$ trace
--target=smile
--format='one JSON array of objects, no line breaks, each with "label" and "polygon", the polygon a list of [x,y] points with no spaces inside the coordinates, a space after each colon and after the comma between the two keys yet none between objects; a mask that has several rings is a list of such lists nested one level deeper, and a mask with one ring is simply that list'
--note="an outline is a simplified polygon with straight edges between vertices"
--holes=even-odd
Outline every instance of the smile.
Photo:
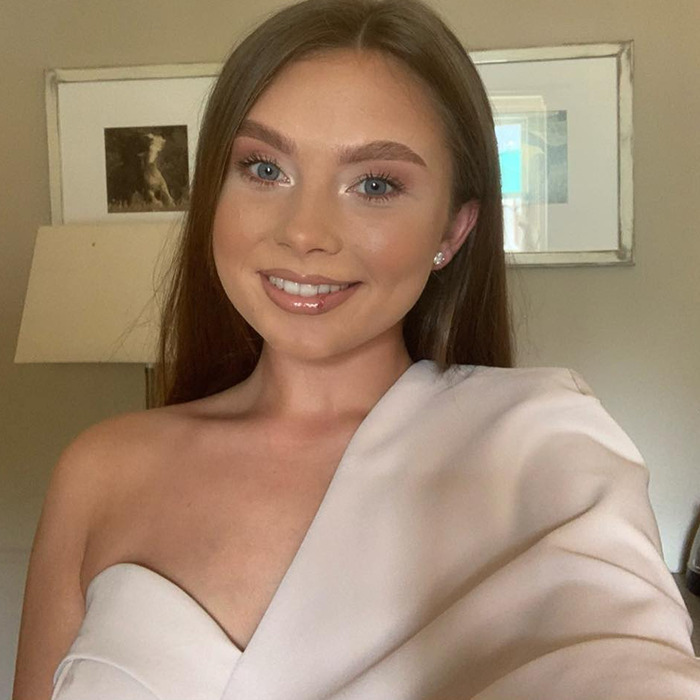
[{"label": "smile", "polygon": [[269,281],[277,288],[291,295],[306,297],[316,296],[320,294],[325,294],[334,293],[342,290],[348,288],[350,284],[335,285],[323,284],[318,285],[304,284],[273,276],[268,276]]},{"label": "smile", "polygon": [[294,314],[315,315],[322,314],[336,308],[353,296],[361,285],[357,282],[353,283],[329,284],[310,284],[298,282],[273,275],[261,273],[260,277],[265,291],[270,300],[281,309]]}]

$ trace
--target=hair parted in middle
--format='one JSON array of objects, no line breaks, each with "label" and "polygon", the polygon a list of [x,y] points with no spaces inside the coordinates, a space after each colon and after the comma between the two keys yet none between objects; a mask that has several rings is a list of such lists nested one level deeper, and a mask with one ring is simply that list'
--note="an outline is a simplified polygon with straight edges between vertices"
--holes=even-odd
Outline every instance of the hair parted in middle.
[{"label": "hair parted in middle", "polygon": [[463,204],[475,198],[479,203],[479,217],[467,240],[448,265],[431,274],[421,296],[404,320],[404,339],[412,360],[431,359],[443,370],[454,363],[512,367],[512,329],[507,295],[499,160],[492,111],[482,82],[465,48],[436,12],[420,0],[306,0],[278,10],[250,33],[231,52],[209,98],[200,133],[189,208],[174,261],[162,318],[157,376],[161,404],[170,405],[211,395],[243,380],[253,371],[262,350],[262,339],[231,304],[217,276],[212,249],[213,220],[237,130],[257,99],[285,65],[338,49],[381,52],[398,60],[427,86],[437,115],[441,118],[453,168],[450,221]]}]

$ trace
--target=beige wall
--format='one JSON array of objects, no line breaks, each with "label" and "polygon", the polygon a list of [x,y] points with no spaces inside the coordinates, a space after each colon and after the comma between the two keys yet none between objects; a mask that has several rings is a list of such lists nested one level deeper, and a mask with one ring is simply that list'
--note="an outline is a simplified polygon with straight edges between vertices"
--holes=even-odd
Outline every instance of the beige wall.
[{"label": "beige wall", "polygon": [[[651,472],[651,495],[662,533],[667,563],[675,570],[681,565],[683,545],[700,499],[700,374],[696,367],[700,337],[700,231],[700,142],[696,134],[700,113],[700,51],[695,32],[700,24],[700,3],[694,0],[660,3],[655,0],[527,0],[445,0],[439,5],[469,49],[480,49],[633,39],[635,43],[634,91],[636,266],[626,269],[546,269],[510,271],[519,315],[520,364],[569,366],[578,369],[643,452]],[[143,407],[142,369],[128,366],[15,366],[12,362],[36,229],[50,221],[43,78],[45,68],[220,61],[241,29],[280,3],[207,0],[120,0],[2,0],[0,11],[0,247],[0,426],[0,600],[0,696],[9,696],[26,560],[50,471],[61,448],[85,426],[117,412]]]}]

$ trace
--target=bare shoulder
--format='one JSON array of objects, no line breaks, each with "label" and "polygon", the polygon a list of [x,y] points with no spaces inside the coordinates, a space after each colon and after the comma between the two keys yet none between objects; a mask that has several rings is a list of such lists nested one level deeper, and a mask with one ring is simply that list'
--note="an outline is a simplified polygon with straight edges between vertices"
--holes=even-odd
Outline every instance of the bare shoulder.
[{"label": "bare shoulder", "polygon": [[129,466],[135,463],[144,466],[161,456],[163,450],[176,450],[178,443],[186,443],[206,413],[201,401],[118,415],[91,426],[76,437],[64,450],[55,468],[54,479],[67,479],[84,484],[84,489],[95,488],[94,500],[98,501],[107,480],[114,487],[122,480],[128,479],[131,473]]},{"label": "bare shoulder", "polygon": [[13,700],[50,698],[53,672],[75,638],[85,613],[81,581],[81,570],[89,535],[100,514],[114,496],[129,487],[128,481],[140,473],[133,465],[157,459],[159,444],[171,443],[187,422],[188,411],[160,409],[121,415],[101,422],[83,431],[64,449],[51,473],[32,547],[26,581],[17,655]]},{"label": "bare shoulder", "polygon": [[62,455],[59,465],[63,462],[76,466],[93,461],[97,457],[118,456],[131,450],[137,450],[146,446],[166,433],[186,423],[187,416],[191,413],[184,404],[180,406],[165,407],[118,415],[91,426],[78,435],[67,447]]},{"label": "bare shoulder", "polygon": [[71,499],[84,513],[83,523],[85,544],[89,544],[89,538],[100,525],[100,518],[122,498],[128,498],[157,474],[180,452],[190,444],[201,420],[201,409],[187,404],[118,415],[89,427],[67,446],[56,465],[49,488],[49,495],[53,492],[72,494]]}]

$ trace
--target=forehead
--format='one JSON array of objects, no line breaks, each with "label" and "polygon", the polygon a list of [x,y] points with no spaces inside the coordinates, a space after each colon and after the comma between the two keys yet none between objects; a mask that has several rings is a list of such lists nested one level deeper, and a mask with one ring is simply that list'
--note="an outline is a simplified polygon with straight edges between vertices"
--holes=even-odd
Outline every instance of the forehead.
[{"label": "forehead", "polygon": [[379,52],[340,49],[295,61],[283,68],[261,95],[248,113],[249,118],[261,121],[287,134],[296,141],[310,146],[323,142],[330,146],[339,146],[368,139],[389,139],[403,141],[426,152],[429,158],[439,158],[445,142],[443,125],[434,106],[429,88],[399,60]]}]

